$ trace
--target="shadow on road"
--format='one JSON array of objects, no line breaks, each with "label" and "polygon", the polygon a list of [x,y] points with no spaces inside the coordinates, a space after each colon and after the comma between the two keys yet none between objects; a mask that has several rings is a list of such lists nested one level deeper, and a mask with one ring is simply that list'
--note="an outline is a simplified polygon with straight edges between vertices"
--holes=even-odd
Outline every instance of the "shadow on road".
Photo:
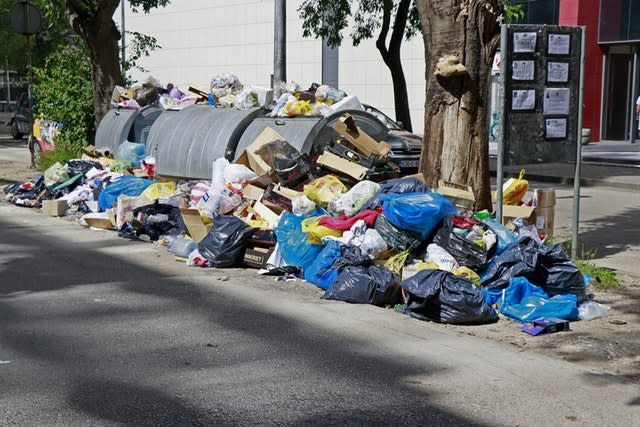
[{"label": "shadow on road", "polygon": [[[46,368],[48,378],[41,378],[37,371],[18,380],[48,395],[64,394],[67,403],[85,423],[87,417],[130,425],[247,425],[265,422],[305,425],[350,424],[355,425],[483,425],[466,416],[464,407],[455,414],[430,403],[430,392],[404,382],[404,378],[417,375],[424,377],[443,370],[437,359],[426,365],[412,359],[377,356],[361,351],[368,344],[339,336],[330,336],[325,328],[298,324],[285,317],[258,309],[259,301],[248,302],[231,297],[213,286],[199,286],[97,251],[91,247],[32,233],[0,219],[2,234],[1,256],[0,317],[2,343],[29,360],[36,360]],[[65,300],[72,292],[86,292],[87,301],[103,297],[106,291],[121,299],[107,304],[85,303]],[[196,346],[187,339],[193,332],[208,336],[207,341]],[[212,375],[215,370],[234,373],[234,381]],[[24,307],[30,296],[42,305]],[[52,383],[50,390],[41,390],[42,383]],[[123,241],[128,245],[146,245],[139,242]],[[174,382],[176,377],[189,378],[184,382]],[[4,380],[5,392],[12,392]],[[286,419],[285,415],[305,418]]]}]

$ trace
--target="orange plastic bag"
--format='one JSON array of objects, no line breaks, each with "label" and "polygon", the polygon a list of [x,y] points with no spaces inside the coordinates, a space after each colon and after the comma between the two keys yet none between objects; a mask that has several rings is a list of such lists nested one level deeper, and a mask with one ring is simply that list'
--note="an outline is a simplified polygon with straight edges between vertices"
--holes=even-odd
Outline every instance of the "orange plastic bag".
[{"label": "orange plastic bag", "polygon": [[[525,171],[524,169],[521,169],[518,178],[511,178],[506,181],[503,185],[503,204],[508,205],[519,205],[524,197],[528,190],[528,181],[524,179]],[[494,197],[497,198],[497,195]]]}]

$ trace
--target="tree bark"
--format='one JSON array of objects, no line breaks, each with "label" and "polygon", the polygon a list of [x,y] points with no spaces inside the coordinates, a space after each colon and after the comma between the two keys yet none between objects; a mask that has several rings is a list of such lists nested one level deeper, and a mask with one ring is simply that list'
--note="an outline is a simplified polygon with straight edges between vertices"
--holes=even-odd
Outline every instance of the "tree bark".
[{"label": "tree bark", "polygon": [[66,5],[70,23],[76,32],[85,42],[89,50],[92,69],[92,83],[94,98],[94,108],[96,120],[96,127],[109,108],[111,96],[115,86],[124,84],[120,68],[118,46],[120,34],[112,18],[115,11],[120,2],[119,0],[68,0]]},{"label": "tree bark", "polygon": [[[426,91],[424,144],[421,162],[421,169],[429,185],[436,186],[439,179],[472,186],[476,199],[476,209],[491,208],[490,182],[488,156],[488,130],[487,126],[488,92],[492,60],[498,46],[500,29],[497,19],[501,11],[499,0],[416,0],[421,22],[426,57]],[[448,77],[435,75],[439,58],[455,55],[467,71]]]}]

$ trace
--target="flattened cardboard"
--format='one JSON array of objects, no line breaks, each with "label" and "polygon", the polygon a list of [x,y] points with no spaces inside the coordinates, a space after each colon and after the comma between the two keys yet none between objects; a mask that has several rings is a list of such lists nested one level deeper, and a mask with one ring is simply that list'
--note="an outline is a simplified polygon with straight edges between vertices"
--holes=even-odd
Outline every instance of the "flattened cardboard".
[{"label": "flattened cardboard", "polygon": [[49,216],[59,217],[64,215],[68,208],[68,204],[66,200],[42,200],[42,214]]},{"label": "flattened cardboard", "polygon": [[350,161],[325,150],[325,152],[317,158],[317,163],[321,164],[334,171],[344,173],[358,180],[362,180],[366,176],[368,169],[356,163]]},{"label": "flattened cardboard", "polygon": [[363,154],[367,156],[374,154],[380,157],[384,157],[388,155],[391,150],[390,145],[383,141],[378,142],[363,131],[357,127],[355,120],[350,114],[346,113],[332,126],[336,131]]},{"label": "flattened cardboard", "polygon": [[180,209],[181,215],[187,229],[188,234],[190,235],[193,241],[197,243],[201,241],[209,232],[213,224],[205,224],[201,217],[198,209],[190,208],[184,209]]}]

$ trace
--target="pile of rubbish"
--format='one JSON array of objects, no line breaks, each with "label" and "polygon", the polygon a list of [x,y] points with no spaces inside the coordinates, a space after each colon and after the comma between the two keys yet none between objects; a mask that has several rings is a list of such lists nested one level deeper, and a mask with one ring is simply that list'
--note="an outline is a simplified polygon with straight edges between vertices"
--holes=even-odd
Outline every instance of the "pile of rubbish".
[{"label": "pile of rubbish", "polygon": [[315,115],[327,116],[335,112],[350,109],[364,109],[357,97],[348,95],[343,91],[330,86],[313,83],[306,90],[294,82],[289,83],[281,82],[277,85],[275,92],[281,95],[274,100],[274,89],[257,86],[243,85],[235,74],[221,73],[212,77],[209,92],[191,86],[185,91],[169,82],[165,88],[158,80],[150,76],[145,82],[126,89],[120,86],[115,87],[112,96],[112,107],[137,109],[156,103],[167,109],[177,110],[196,103],[204,103],[223,108],[236,108],[242,110],[258,107],[268,108],[272,117],[289,117]]},{"label": "pile of rubbish", "polygon": [[[41,208],[45,215],[74,217],[82,226],[116,230],[120,237],[162,244],[189,266],[205,268],[257,267],[259,274],[301,278],[325,291],[321,298],[390,307],[419,319],[452,324],[480,324],[498,321],[499,314],[525,324],[531,333],[540,333],[568,322],[607,314],[605,308],[587,297],[587,280],[558,245],[547,246],[531,215],[535,207],[518,205],[529,190],[522,176],[506,183],[504,197],[518,213],[509,217],[505,210],[506,225],[496,221],[488,211],[475,212],[472,191],[441,180],[438,188],[430,188],[420,174],[376,181],[366,174],[366,168],[326,151],[312,164],[273,129],[267,128],[233,164],[224,158],[214,159],[211,181],[164,180],[155,176],[153,158],[147,157],[139,164],[116,161],[89,147],[82,158],[55,164],[31,182],[11,184],[3,189],[8,201],[17,205]],[[334,126],[350,150],[382,160],[390,152],[387,144],[370,139],[345,115]]]}]

